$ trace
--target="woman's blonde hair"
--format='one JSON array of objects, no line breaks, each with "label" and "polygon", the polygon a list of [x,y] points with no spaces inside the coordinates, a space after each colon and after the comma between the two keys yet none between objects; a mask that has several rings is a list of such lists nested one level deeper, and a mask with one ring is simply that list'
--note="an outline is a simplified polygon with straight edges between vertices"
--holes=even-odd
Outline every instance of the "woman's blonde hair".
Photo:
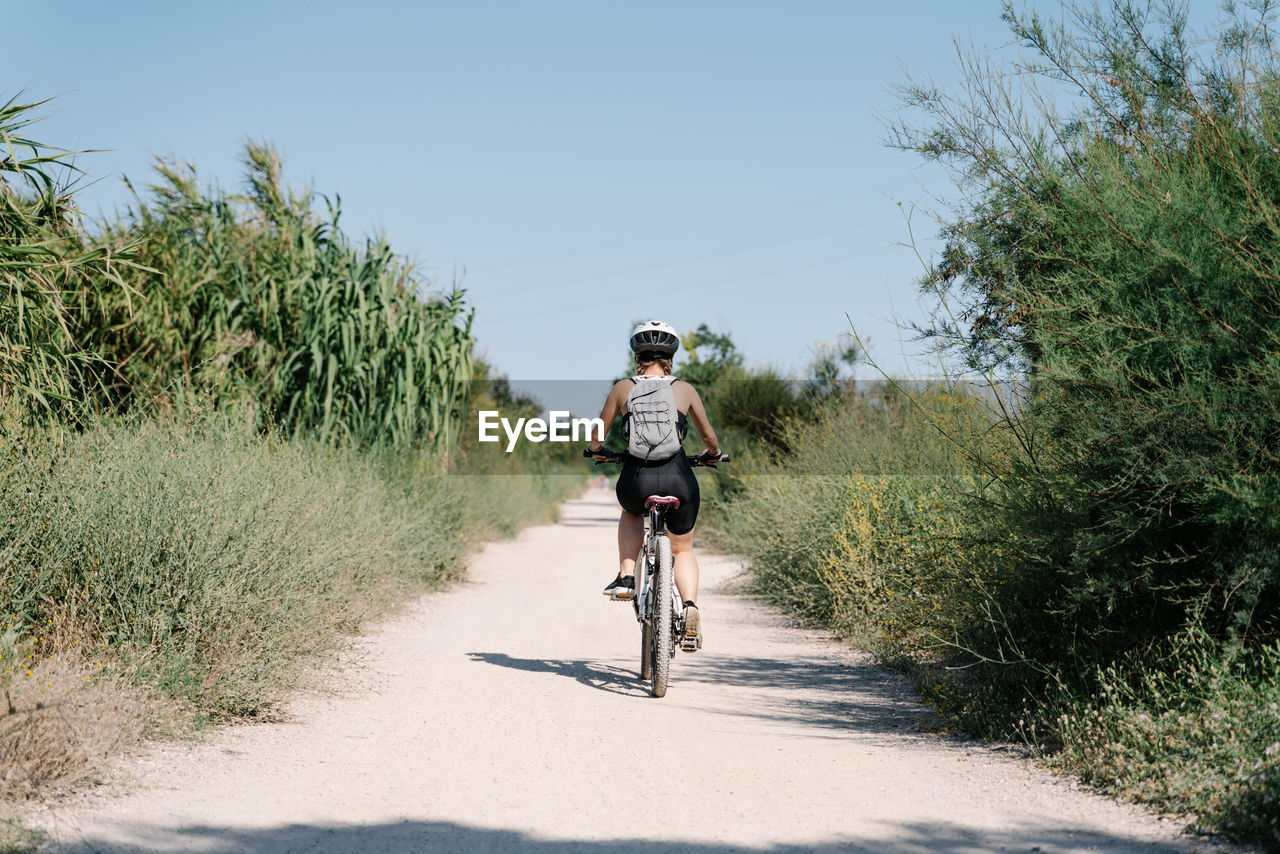
[{"label": "woman's blonde hair", "polygon": [[635,359],[638,367],[642,369],[651,364],[656,363],[660,365],[665,375],[671,375],[673,371],[673,360],[670,358],[654,358],[650,357],[642,360],[642,356],[648,355],[641,352],[641,354],[636,354]]}]

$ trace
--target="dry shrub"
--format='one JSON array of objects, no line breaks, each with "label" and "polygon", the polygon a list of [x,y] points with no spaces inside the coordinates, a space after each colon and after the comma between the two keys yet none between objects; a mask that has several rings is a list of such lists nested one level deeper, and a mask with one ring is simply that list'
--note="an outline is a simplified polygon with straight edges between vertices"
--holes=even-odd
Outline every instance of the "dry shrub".
[{"label": "dry shrub", "polygon": [[134,686],[130,686],[68,655],[43,660],[14,677],[11,687],[12,711],[0,718],[0,800],[16,800],[49,795],[90,778],[109,756],[141,739],[157,720],[171,719],[173,707]]}]

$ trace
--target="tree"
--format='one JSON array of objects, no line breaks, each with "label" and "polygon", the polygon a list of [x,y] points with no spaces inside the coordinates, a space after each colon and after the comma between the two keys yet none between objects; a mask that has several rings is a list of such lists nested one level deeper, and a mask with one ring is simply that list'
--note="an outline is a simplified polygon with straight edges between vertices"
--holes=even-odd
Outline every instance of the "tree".
[{"label": "tree", "polygon": [[1003,16],[1024,52],[1011,59],[960,53],[965,80],[959,97],[918,81],[902,89],[907,113],[891,124],[891,143],[948,167],[961,191],[938,218],[945,246],[922,283],[938,309],[924,333],[989,375],[1005,372],[1028,383],[1026,406],[1000,419],[1019,439],[1022,454],[992,467],[999,523],[1021,542],[1020,580],[1000,593],[1005,633],[1040,660],[1104,660],[1195,622],[1224,637],[1264,641],[1280,633],[1280,347],[1280,78],[1270,34],[1276,9],[1266,0],[1232,12],[1208,43],[1189,34],[1185,7],[1121,2],[1100,6],[1067,5],[1060,23],[1006,4]]},{"label": "tree", "polygon": [[712,386],[727,369],[742,367],[743,357],[728,334],[715,333],[704,323],[682,337],[682,344],[686,353],[686,361],[679,371],[681,378],[700,388]]}]

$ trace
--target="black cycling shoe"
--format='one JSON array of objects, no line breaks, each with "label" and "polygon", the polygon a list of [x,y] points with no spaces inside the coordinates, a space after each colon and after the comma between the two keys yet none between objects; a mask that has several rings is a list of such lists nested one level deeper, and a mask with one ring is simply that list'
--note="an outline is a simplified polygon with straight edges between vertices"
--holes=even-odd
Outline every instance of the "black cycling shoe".
[{"label": "black cycling shoe", "polygon": [[613,599],[618,600],[629,600],[635,597],[635,580],[634,576],[628,576],[624,577],[619,574],[603,591],[604,595],[609,596]]},{"label": "black cycling shoe", "polygon": [[680,639],[680,649],[685,652],[693,652],[701,648],[703,637],[700,626],[700,613],[697,605],[690,600],[684,603],[683,615],[684,631]]}]

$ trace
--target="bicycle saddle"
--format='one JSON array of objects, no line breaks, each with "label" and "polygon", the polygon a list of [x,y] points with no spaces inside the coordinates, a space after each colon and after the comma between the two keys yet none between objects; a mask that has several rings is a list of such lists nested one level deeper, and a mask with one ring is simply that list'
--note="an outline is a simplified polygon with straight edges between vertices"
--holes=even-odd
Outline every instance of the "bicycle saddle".
[{"label": "bicycle saddle", "polygon": [[647,497],[645,504],[646,510],[656,505],[668,505],[673,509],[678,509],[680,505],[680,501],[677,497],[671,496],[655,496]]}]

